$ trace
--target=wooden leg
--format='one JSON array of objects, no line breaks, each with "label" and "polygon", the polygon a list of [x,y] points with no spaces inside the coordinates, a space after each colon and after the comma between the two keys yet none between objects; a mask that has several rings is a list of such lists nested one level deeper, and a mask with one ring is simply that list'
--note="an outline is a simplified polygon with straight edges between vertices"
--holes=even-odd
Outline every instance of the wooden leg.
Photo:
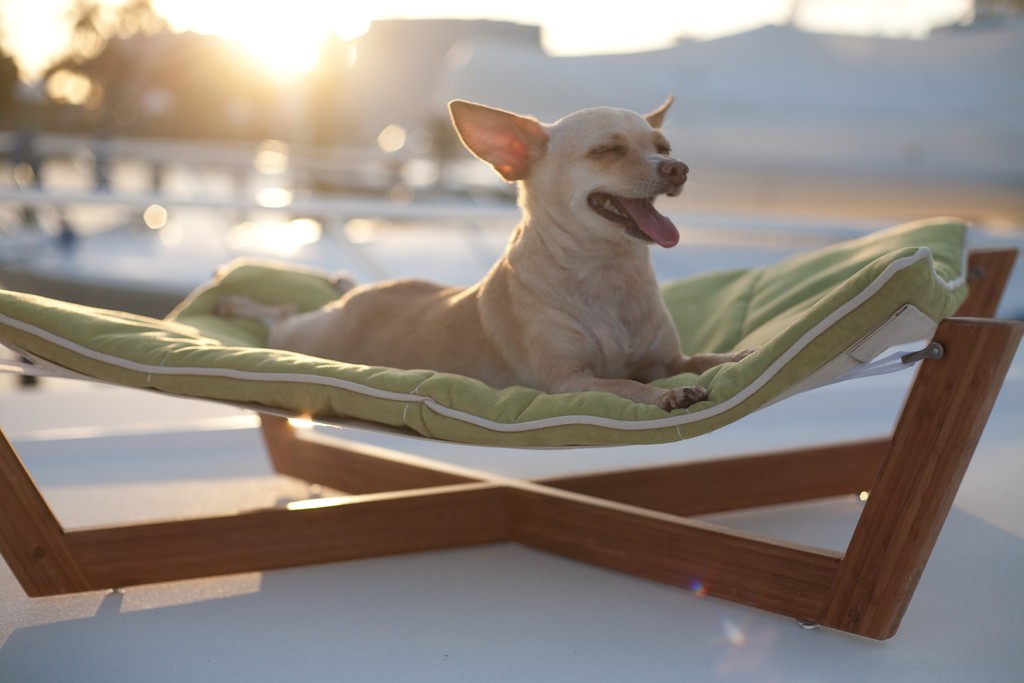
[{"label": "wooden leg", "polygon": [[968,264],[968,277],[969,293],[956,315],[962,317],[994,318],[1003,293],[1017,259],[1017,249],[992,249],[974,251],[970,253]]},{"label": "wooden leg", "polygon": [[947,350],[942,360],[924,362],[906,403],[887,454],[835,580],[820,621],[825,625],[879,639],[891,637],[898,627],[951,506],[1024,330],[1023,325],[990,320],[950,319],[941,324],[935,338]]},{"label": "wooden leg", "polygon": [[468,483],[478,479],[455,473],[454,468],[446,471],[442,465],[362,444],[353,443],[347,449],[340,439],[331,438],[318,440],[314,434],[300,436],[287,419],[261,413],[261,428],[272,464],[277,472],[354,494],[361,494],[422,488]]},{"label": "wooden leg", "polygon": [[690,516],[858,493],[870,489],[889,443],[888,438],[858,442],[818,446],[802,449],[698,462],[548,479],[537,482],[553,487],[677,515]]},{"label": "wooden leg", "polygon": [[90,588],[114,587],[297,566],[506,541],[509,537],[507,506],[504,490],[483,483],[388,494],[309,501],[311,507],[298,509],[271,509],[211,518],[135,525],[70,532],[68,542],[88,573]]},{"label": "wooden leg", "polygon": [[36,597],[159,582],[503,541],[510,537],[505,489],[486,483],[459,483],[399,492],[309,501],[305,507],[260,510],[225,516],[69,531],[63,530],[13,448],[0,431],[0,551],[28,596]]},{"label": "wooden leg", "polygon": [[0,552],[29,596],[38,596],[86,590],[90,587],[63,530],[5,435],[0,430]]},{"label": "wooden leg", "polygon": [[513,540],[568,557],[694,591],[810,621],[820,613],[840,560],[840,553],[747,534],[719,526],[542,487],[516,487],[511,493]]}]

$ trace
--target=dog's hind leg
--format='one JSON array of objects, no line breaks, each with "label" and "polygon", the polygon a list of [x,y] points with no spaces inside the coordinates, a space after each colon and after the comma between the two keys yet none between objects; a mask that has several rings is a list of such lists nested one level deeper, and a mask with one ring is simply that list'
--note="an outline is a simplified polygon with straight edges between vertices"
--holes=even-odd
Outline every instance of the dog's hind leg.
[{"label": "dog's hind leg", "polygon": [[217,315],[227,318],[237,318],[241,317],[255,319],[261,322],[268,330],[273,328],[299,312],[297,307],[290,303],[275,305],[262,304],[242,295],[227,295],[218,302],[215,311]]}]

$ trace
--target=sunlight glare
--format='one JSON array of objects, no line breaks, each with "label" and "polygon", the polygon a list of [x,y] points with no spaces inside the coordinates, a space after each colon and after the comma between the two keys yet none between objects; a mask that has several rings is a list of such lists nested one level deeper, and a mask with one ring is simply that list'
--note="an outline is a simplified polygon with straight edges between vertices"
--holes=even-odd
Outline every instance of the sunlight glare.
[{"label": "sunlight glare", "polygon": [[364,33],[369,25],[369,16],[366,11],[344,5],[313,0],[292,0],[286,3],[256,3],[235,1],[210,2],[206,0],[154,0],[154,6],[168,21],[174,30],[189,30],[199,33],[220,36],[238,45],[279,76],[291,76],[311,70],[316,64],[322,41],[332,34],[341,39],[352,39]]},{"label": "sunlight glare", "polygon": [[66,102],[73,105],[83,105],[88,101],[92,93],[92,83],[89,78],[66,69],[59,69],[49,78],[46,84],[47,94],[53,99]]},{"label": "sunlight glare", "polygon": [[322,236],[322,225],[317,221],[305,217],[286,222],[267,221],[263,222],[245,222],[234,227],[227,235],[227,243],[232,249],[243,252],[254,251],[280,255],[294,255],[303,247],[318,242]]},{"label": "sunlight glare", "polygon": [[334,497],[314,498],[290,502],[286,504],[286,509],[290,511],[307,510],[311,510],[338,506],[347,504],[353,501],[351,497],[339,496]]},{"label": "sunlight glare", "polygon": [[164,247],[171,248],[176,248],[181,246],[184,241],[184,232],[181,226],[171,222],[160,228],[158,233],[160,242]]},{"label": "sunlight glare", "polygon": [[730,644],[736,647],[740,647],[747,643],[747,636],[745,630],[731,620],[725,619],[722,624],[726,641]]},{"label": "sunlight glare", "polygon": [[255,197],[256,201],[261,207],[268,208],[283,208],[289,206],[292,202],[294,195],[292,191],[285,188],[275,187],[266,187],[257,191]]},{"label": "sunlight glare", "polygon": [[168,212],[166,208],[157,204],[152,204],[146,208],[143,214],[143,220],[147,227],[153,230],[158,230],[162,228],[167,224],[168,216]]},{"label": "sunlight glare", "polygon": [[377,238],[379,224],[372,219],[358,218],[347,220],[343,228],[346,239],[355,244],[363,244],[368,243]]},{"label": "sunlight glare", "polygon": [[308,416],[298,416],[289,418],[287,421],[290,426],[295,429],[312,429],[315,425],[314,421]]},{"label": "sunlight glare", "polygon": [[278,140],[264,140],[257,148],[253,163],[254,167],[259,173],[267,175],[277,175],[285,173],[289,166],[289,147],[286,142]]},{"label": "sunlight glare", "polygon": [[394,153],[399,151],[406,145],[406,132],[404,128],[396,124],[389,124],[378,134],[377,141],[379,148],[386,153]]},{"label": "sunlight glare", "polygon": [[22,162],[15,165],[13,171],[13,178],[18,188],[22,189],[26,189],[36,182],[36,175],[34,170],[29,163]]}]

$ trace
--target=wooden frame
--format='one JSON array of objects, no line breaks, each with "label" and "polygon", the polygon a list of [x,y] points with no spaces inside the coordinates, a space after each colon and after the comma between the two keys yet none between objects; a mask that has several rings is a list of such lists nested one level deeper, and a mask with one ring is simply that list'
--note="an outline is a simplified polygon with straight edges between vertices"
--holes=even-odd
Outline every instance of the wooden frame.
[{"label": "wooden frame", "polygon": [[[308,500],[292,506],[209,518],[70,531],[61,527],[8,440],[0,433],[0,551],[28,595],[40,596],[511,540],[581,560],[841,630],[881,640],[894,635],[937,538],[1024,331],[1021,323],[990,320],[1016,257],[1014,250],[972,254],[972,292],[957,316],[940,323],[934,340],[945,350],[942,359],[923,362],[891,438],[703,462],[530,481],[504,477],[341,440],[296,427],[284,418],[262,415],[262,431],[276,471],[347,492],[344,498]],[[759,537],[690,518],[694,515],[867,491],[871,493],[845,553]]]}]

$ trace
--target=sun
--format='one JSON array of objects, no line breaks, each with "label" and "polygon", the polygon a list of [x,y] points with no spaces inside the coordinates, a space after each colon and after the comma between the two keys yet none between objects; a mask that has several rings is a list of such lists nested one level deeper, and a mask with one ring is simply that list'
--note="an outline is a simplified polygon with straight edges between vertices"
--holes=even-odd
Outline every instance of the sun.
[{"label": "sun", "polygon": [[294,75],[315,67],[322,41],[331,34],[343,39],[355,38],[369,27],[369,17],[339,3],[319,0],[291,0],[285,3],[254,3],[250,1],[170,0],[154,0],[154,7],[171,25],[172,29],[219,36],[237,45],[276,74],[283,76]]},{"label": "sun", "polygon": [[225,39],[237,44],[253,57],[277,74],[286,75],[301,73],[311,69],[316,65],[320,43],[327,34],[313,35],[292,29],[255,24],[239,27],[239,31],[222,34]]}]

